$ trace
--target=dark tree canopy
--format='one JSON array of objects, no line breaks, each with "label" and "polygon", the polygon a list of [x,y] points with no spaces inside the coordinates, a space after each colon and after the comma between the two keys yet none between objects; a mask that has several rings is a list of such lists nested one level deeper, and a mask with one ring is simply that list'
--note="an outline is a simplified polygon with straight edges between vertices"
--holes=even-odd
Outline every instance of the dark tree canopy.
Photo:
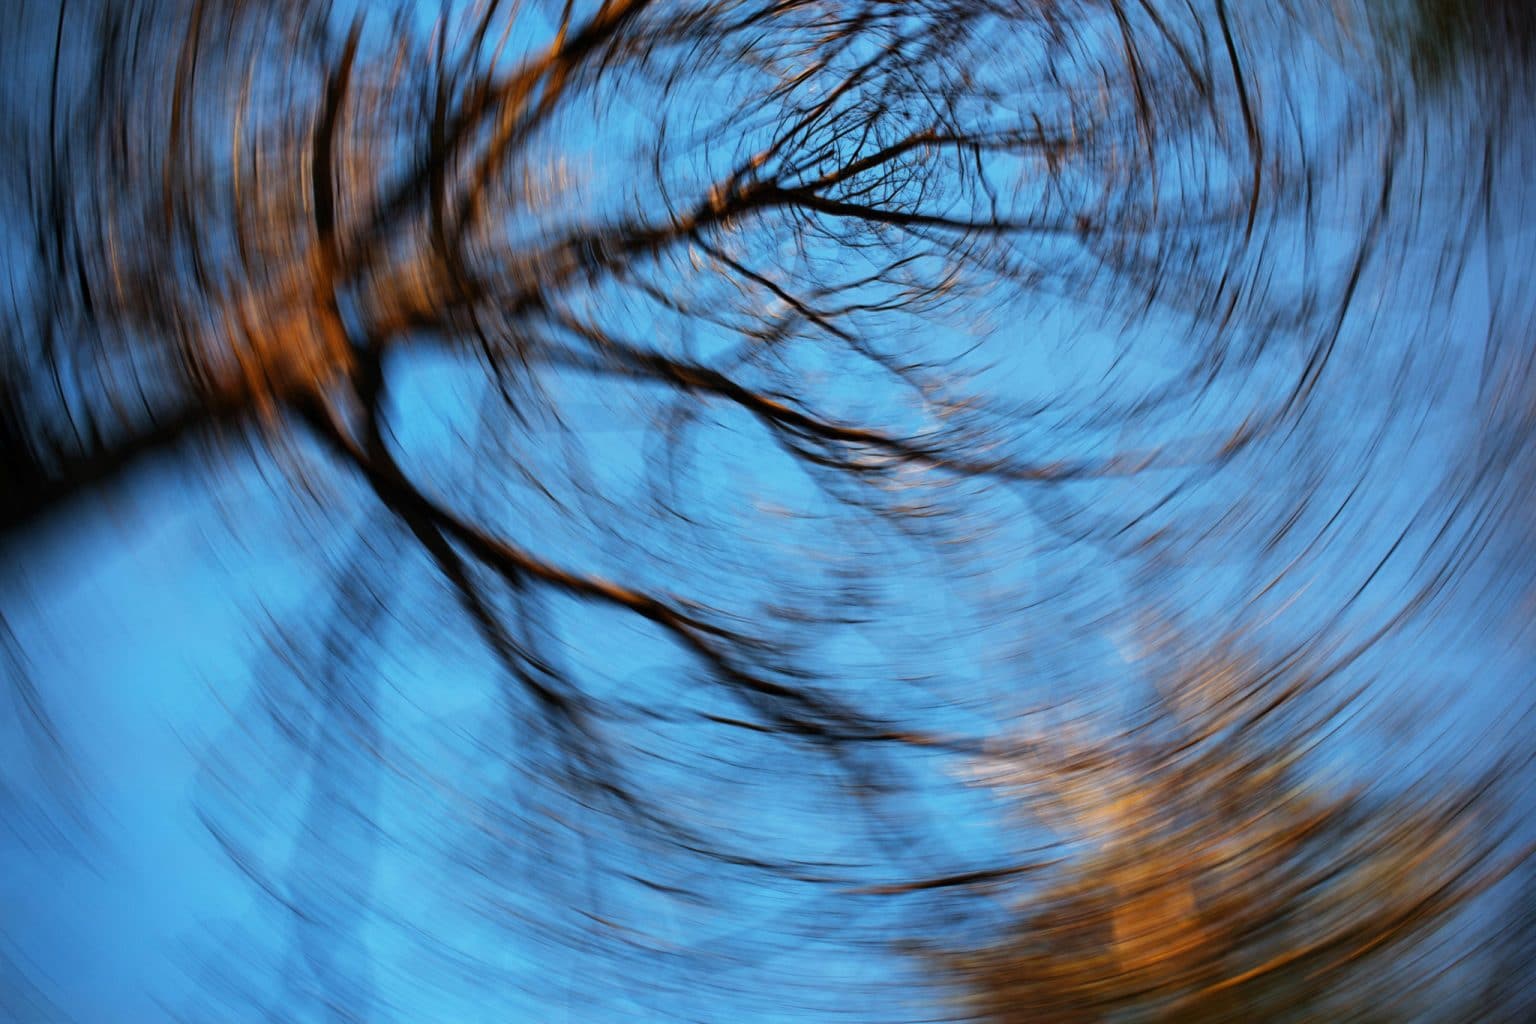
[{"label": "dark tree canopy", "polygon": [[[1025,868],[951,841],[934,810],[986,803],[953,779],[1028,707],[1112,689],[1100,668],[1127,624],[1151,612],[1202,625],[1189,647],[1252,633],[1257,650],[1306,648],[1319,667],[1296,707],[1374,685],[1423,622],[1517,619],[1488,565],[1502,557],[1511,589],[1528,587],[1528,310],[1517,284],[1489,303],[1489,340],[1470,360],[1447,338],[1472,277],[1519,253],[1518,135],[1497,106],[1526,83],[1521,42],[1486,58],[1491,31],[1466,20],[1444,51],[1485,55],[1465,95],[1382,41],[1423,40],[1444,5],[1385,22],[1372,2],[1253,5],[1106,0],[551,0],[409,3],[63,0],[16,14],[3,186],[12,296],[0,339],[0,551],[11,564],[66,546],[78,509],[259,472],[270,486],[230,516],[241,529],[298,531],[308,568],[300,610],[264,625],[269,644],[205,760],[200,810],[209,831],[292,931],[284,962],[202,949],[208,1005],[275,1014],[389,1017],[373,973],[409,961],[418,985],[585,1001],[578,1015],[718,1016],[706,994],[800,973],[813,1012],[848,1012],[816,950],[894,944],[927,898]],[[1345,852],[1273,850],[1307,892],[1332,855],[1367,863],[1398,836],[1445,809],[1372,796],[1292,809],[1280,830],[1337,830]],[[525,964],[475,962],[468,934],[603,965],[600,991]],[[17,712],[47,738],[47,692],[15,660]],[[1199,784],[1274,787],[1277,777],[1196,761]],[[1471,837],[1455,849],[1469,891],[1501,860]],[[971,956],[1015,971],[1033,938],[995,938]],[[1287,691],[1284,674],[1257,673],[1266,685],[1210,712],[1235,714]],[[1022,935],[1076,898],[1063,889],[1021,918]],[[1417,918],[1440,928],[1465,894],[1451,888]],[[1422,466],[1415,439],[1438,429],[1451,455]],[[1483,119],[1446,117],[1458,94],[1494,104]],[[720,923],[770,918],[772,935]]]}]

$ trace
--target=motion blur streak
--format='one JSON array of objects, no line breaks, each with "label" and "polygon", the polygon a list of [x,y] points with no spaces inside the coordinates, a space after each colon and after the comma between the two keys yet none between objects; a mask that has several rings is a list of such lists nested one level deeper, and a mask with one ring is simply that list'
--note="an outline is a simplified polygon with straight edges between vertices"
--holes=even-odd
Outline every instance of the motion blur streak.
[{"label": "motion blur streak", "polygon": [[0,232],[7,254],[0,369],[0,1019],[22,1021],[473,1021],[1516,1022],[1536,1019],[1536,861],[1532,857],[1536,434],[1535,7],[1511,0],[27,0],[0,10]]}]

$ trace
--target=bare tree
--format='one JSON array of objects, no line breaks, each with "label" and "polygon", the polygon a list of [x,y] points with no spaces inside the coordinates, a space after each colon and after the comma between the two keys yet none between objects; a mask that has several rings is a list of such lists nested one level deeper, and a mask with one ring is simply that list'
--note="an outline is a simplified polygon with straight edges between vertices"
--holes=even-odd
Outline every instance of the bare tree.
[{"label": "bare tree", "polygon": [[[618,3],[448,7],[429,25],[412,6],[342,24],[328,5],[289,4],[262,11],[218,3],[61,6],[43,92],[35,158],[18,183],[34,246],[5,348],[6,534],[19,538],[67,502],[154,458],[252,439],[311,479],[339,470],[425,555],[525,695],[557,718],[578,719],[582,689],[535,656],[509,608],[552,595],[638,617],[691,655],[769,727],[824,741],[894,739],[892,728],[787,675],[774,642],[713,609],[724,605],[670,545],[709,551],[698,509],[720,503],[718,488],[658,477],[655,504],[629,519],[583,465],[593,427],[645,426],[675,471],[713,422],[750,422],[836,509],[917,524],[932,495],[967,479],[1030,486],[1129,474],[1165,458],[1155,449],[1060,451],[1013,409],[962,388],[964,336],[933,325],[949,309],[966,329],[989,309],[964,298],[989,283],[1010,282],[1002,310],[1061,291],[1107,302],[1152,291],[1199,308],[1230,261],[1232,228],[1252,227],[1263,173],[1255,136],[1250,190],[1186,190],[1176,203],[1157,182],[1161,145],[1219,144],[1227,113],[1209,95],[1224,90],[1166,24],[1157,63],[1127,36],[1111,65],[1095,49],[1129,30],[1124,10],[988,3]],[[412,450],[406,385],[432,363],[457,367],[477,389],[453,459]],[[1248,436],[1242,431],[1166,457],[1177,464],[1216,456]],[[1193,261],[1187,274],[1157,269],[1173,246]]]}]

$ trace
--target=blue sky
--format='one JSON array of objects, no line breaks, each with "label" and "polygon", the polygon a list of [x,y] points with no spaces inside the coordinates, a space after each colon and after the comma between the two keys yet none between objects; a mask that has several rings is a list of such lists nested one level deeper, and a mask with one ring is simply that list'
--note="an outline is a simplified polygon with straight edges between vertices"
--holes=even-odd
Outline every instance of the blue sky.
[{"label": "blue sky", "polygon": [[[263,1012],[325,1020],[315,988],[349,992],[359,1017],[408,1021],[879,1020],[918,1016],[910,965],[890,952],[903,905],[872,900],[853,912],[817,884],[669,856],[543,779],[553,756],[512,717],[495,668],[410,546],[380,541],[372,582],[392,596],[387,641],[337,678],[379,712],[368,726],[338,715],[304,720],[301,744],[284,743],[252,701],[291,698],[293,714],[314,714],[267,644],[277,623],[322,637],[333,590],[316,569],[346,565],[346,523],[373,527],[351,485],[338,486],[335,517],[284,497],[285,467],[236,455],[216,474],[157,469],[12,560],[0,602],[79,775],[73,786],[41,775],[13,705],[0,720],[5,778],[19,802],[0,838],[0,951],[71,1020],[256,1019]],[[1518,135],[1497,175],[1508,212],[1490,245],[1472,247],[1454,297],[1424,295],[1468,213],[1454,154],[1477,127],[1428,106],[1411,113],[1429,145],[1408,160],[1389,243],[1370,267],[1303,431],[1185,493],[1178,525],[1203,528],[1208,510],[1252,506],[1252,521],[1205,543],[1168,543],[1160,561],[1120,558],[1132,535],[1067,543],[1043,525],[1058,501],[1149,502],[1162,482],[1072,486],[1047,496],[983,495],[968,526],[997,530],[979,553],[991,590],[947,585],[936,560],[914,556],[883,592],[905,616],[842,633],[815,649],[845,690],[912,714],[925,702],[920,683],[892,685],[889,652],[910,650],[976,704],[930,711],[957,731],[1076,692],[1100,697],[1134,675],[1122,656],[1135,642],[1134,610],[1151,595],[1213,635],[1241,620],[1263,623],[1276,644],[1326,626],[1348,640],[1381,623],[1460,536],[1487,541],[1431,612],[1364,657],[1339,683],[1372,678],[1375,708],[1419,707],[1399,740],[1368,715],[1328,752],[1350,774],[1432,773],[1449,759],[1528,743],[1530,638],[1515,628],[1523,547],[1474,513],[1481,495],[1459,471],[1499,425],[1483,371],[1488,338],[1536,323],[1522,270],[1531,246]],[[691,722],[608,725],[648,783],[743,846],[872,882],[995,859],[1021,837],[988,833],[999,808],[939,776],[900,797],[948,823],[919,846],[842,797],[825,761],[776,743]],[[853,568],[888,551],[883,539],[789,514],[821,511],[821,500],[748,418],[716,409],[689,483],[731,547],[709,554],[664,546],[636,559],[623,536],[593,536],[517,494],[509,502],[551,556],[672,581],[693,572],[704,595],[754,598],[727,570],[793,582],[802,547]],[[982,381],[1012,397],[1071,389],[1090,416],[1096,388],[1143,389],[1188,364],[1182,321],[1154,314],[1119,336],[1088,305],[1063,304],[1028,320],[1003,301],[992,323],[1006,356]],[[732,707],[701,691],[696,670],[651,629],[556,597],[548,644],[608,705]],[[644,508],[645,396],[560,380],[557,395],[580,429],[519,437],[575,440],[590,454],[595,489],[628,512]],[[468,488],[475,475],[441,453],[474,424],[480,394],[461,363],[421,359],[398,394],[402,460],[442,488]],[[1271,393],[1300,357],[1282,344],[1169,421],[1200,436],[1229,424],[1230,407]],[[1338,266],[1374,183],[1371,144],[1326,179],[1336,223],[1320,225],[1309,257]],[[1293,85],[1315,124],[1344,116],[1326,90],[1346,73],[1298,60]],[[1295,526],[1261,558],[1231,540],[1262,535],[1311,486],[1316,490]],[[240,875],[208,824],[256,855],[272,894]],[[698,899],[659,895],[622,877],[628,867]],[[378,742],[388,769],[362,770],[352,750]],[[283,901],[335,916],[306,930]],[[823,395],[855,406],[865,395],[833,380]],[[922,344],[958,349],[966,334],[931,332]],[[1259,572],[1290,571],[1250,604]],[[1273,228],[1277,247],[1301,234],[1291,223]],[[1111,368],[1118,343],[1134,354]]]}]

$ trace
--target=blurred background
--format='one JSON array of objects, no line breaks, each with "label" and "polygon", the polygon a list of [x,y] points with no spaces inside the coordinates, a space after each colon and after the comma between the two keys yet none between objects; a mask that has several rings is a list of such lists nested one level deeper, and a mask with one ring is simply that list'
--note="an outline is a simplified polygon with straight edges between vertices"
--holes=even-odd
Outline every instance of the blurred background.
[{"label": "blurred background", "polygon": [[0,1021],[1527,1021],[1536,1013],[1532,831],[1535,352],[1532,81],[1536,15],[1516,0],[1190,0],[369,0],[25,0],[1,14],[0,229],[8,253],[0,349]]}]

